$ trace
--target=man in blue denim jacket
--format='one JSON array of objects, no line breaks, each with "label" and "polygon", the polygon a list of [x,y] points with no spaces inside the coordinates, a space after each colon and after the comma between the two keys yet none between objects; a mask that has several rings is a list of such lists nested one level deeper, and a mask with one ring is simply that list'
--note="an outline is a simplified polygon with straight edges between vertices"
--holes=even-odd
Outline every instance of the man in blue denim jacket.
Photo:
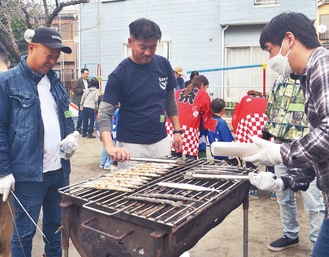
[{"label": "man in blue denim jacket", "polygon": [[69,184],[70,160],[59,158],[59,147],[61,142],[66,136],[74,131],[74,124],[70,114],[69,107],[70,101],[60,80],[52,69],[57,62],[61,52],[68,53],[73,52],[69,47],[62,45],[60,34],[49,28],[39,28],[31,33],[28,45],[28,55],[22,57],[21,62],[14,68],[0,75],[0,192],[3,196],[3,200],[6,201],[10,190],[14,191],[16,197],[13,203],[15,211],[15,223],[17,227],[12,238],[11,245],[12,255],[16,257],[24,256],[30,257],[32,249],[32,240],[36,231],[36,227],[25,212],[37,223],[41,207],[43,208],[43,232],[45,236],[45,253],[47,257],[58,257],[62,256],[61,245],[61,233],[55,233],[61,225],[61,209],[59,205],[61,201],[61,196],[57,189]]}]

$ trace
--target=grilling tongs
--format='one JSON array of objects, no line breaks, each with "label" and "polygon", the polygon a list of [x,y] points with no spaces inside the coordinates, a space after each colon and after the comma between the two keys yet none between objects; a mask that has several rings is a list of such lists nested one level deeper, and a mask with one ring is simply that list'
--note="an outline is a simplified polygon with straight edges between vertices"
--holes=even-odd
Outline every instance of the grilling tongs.
[{"label": "grilling tongs", "polygon": [[176,164],[181,166],[185,165],[185,161],[181,159],[169,159],[153,158],[136,157],[131,157],[130,160],[133,161],[137,161],[152,162],[163,163],[167,163]]}]

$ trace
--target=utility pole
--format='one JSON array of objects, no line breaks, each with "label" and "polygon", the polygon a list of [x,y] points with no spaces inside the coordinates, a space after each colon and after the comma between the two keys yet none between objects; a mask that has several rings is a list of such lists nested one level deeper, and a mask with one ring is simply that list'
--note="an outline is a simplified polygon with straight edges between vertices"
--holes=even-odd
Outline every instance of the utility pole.
[{"label": "utility pole", "polygon": [[99,0],[97,0],[97,8],[96,23],[97,45],[97,63],[99,66],[100,62],[100,26],[99,9]]}]

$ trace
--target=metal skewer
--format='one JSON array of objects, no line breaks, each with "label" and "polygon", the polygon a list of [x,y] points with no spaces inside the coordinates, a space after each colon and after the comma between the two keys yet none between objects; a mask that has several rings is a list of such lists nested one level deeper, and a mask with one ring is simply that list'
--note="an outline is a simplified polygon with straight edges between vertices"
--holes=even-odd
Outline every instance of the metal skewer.
[{"label": "metal skewer", "polygon": [[130,160],[133,161],[137,161],[152,162],[165,163],[169,163],[176,164],[181,166],[185,165],[185,161],[181,159],[173,160],[169,159],[153,158],[134,157],[131,157]]},{"label": "metal skewer", "polygon": [[15,230],[17,234],[18,239],[22,252],[24,256],[25,257],[26,257],[26,255],[22,244],[21,239],[19,235],[19,234],[16,222],[15,221],[14,215],[12,210],[11,205],[8,200],[7,202],[8,206],[13,222]]},{"label": "metal skewer", "polygon": [[48,243],[49,245],[50,243],[45,235],[35,222],[26,210],[22,204],[16,196],[12,190],[10,190],[12,194],[21,207],[24,211],[28,217],[36,227]]},{"label": "metal skewer", "polygon": [[185,179],[218,179],[233,180],[237,180],[235,179],[242,180],[247,180],[249,179],[248,175],[230,175],[224,174],[226,175],[214,174],[199,174],[191,172],[186,172],[186,173],[184,176]]}]

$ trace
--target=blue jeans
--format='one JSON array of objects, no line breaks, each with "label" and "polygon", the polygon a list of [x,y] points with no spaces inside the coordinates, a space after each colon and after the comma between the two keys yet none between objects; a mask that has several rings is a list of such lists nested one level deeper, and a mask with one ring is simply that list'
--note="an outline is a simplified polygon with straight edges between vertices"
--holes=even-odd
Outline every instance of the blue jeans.
[{"label": "blue jeans", "polygon": [[[55,233],[61,225],[61,208],[59,205],[62,199],[61,195],[58,191],[59,188],[66,186],[69,182],[69,178],[64,178],[62,169],[44,174],[44,178],[43,182],[15,182],[15,194],[26,210],[35,222],[37,224],[41,208],[41,206],[43,211],[42,230],[46,237],[49,243],[44,239],[45,245],[45,252],[47,257],[58,257],[62,256],[61,243],[61,233],[59,232]],[[19,234],[19,238],[15,229],[14,232],[11,243],[12,257],[25,257],[19,242],[21,241],[23,248],[26,257],[31,257],[32,245],[32,240],[35,234],[36,230],[35,226],[16,200],[14,199],[13,204],[15,211],[15,221]]]},{"label": "blue jeans", "polygon": [[101,157],[100,162],[100,166],[107,167],[108,167],[113,164],[113,161],[112,160],[108,155],[106,151],[104,146],[102,145]]},{"label": "blue jeans", "polygon": [[[322,193],[316,186],[316,179],[311,182],[309,187],[307,191],[301,191],[302,199],[303,197],[304,209],[309,213],[309,220],[310,228],[309,237],[310,241],[314,244],[316,242],[322,222],[323,222],[325,213],[325,207],[323,201],[323,197]],[[280,208],[281,221],[284,227],[284,235],[292,239],[297,238],[299,233],[299,228],[297,208],[296,197],[296,193],[290,189],[288,189],[282,192],[277,193],[277,197]],[[276,165],[275,168],[275,174],[279,177],[288,174],[288,168],[282,165]]]},{"label": "blue jeans", "polygon": [[83,118],[83,113],[80,109],[80,104],[78,104],[78,111],[79,109],[78,116],[76,130],[81,130],[82,126]]},{"label": "blue jeans", "polygon": [[313,250],[311,256],[314,257],[324,257],[329,256],[329,219],[325,219],[327,220],[324,220],[317,240],[313,248]]}]

